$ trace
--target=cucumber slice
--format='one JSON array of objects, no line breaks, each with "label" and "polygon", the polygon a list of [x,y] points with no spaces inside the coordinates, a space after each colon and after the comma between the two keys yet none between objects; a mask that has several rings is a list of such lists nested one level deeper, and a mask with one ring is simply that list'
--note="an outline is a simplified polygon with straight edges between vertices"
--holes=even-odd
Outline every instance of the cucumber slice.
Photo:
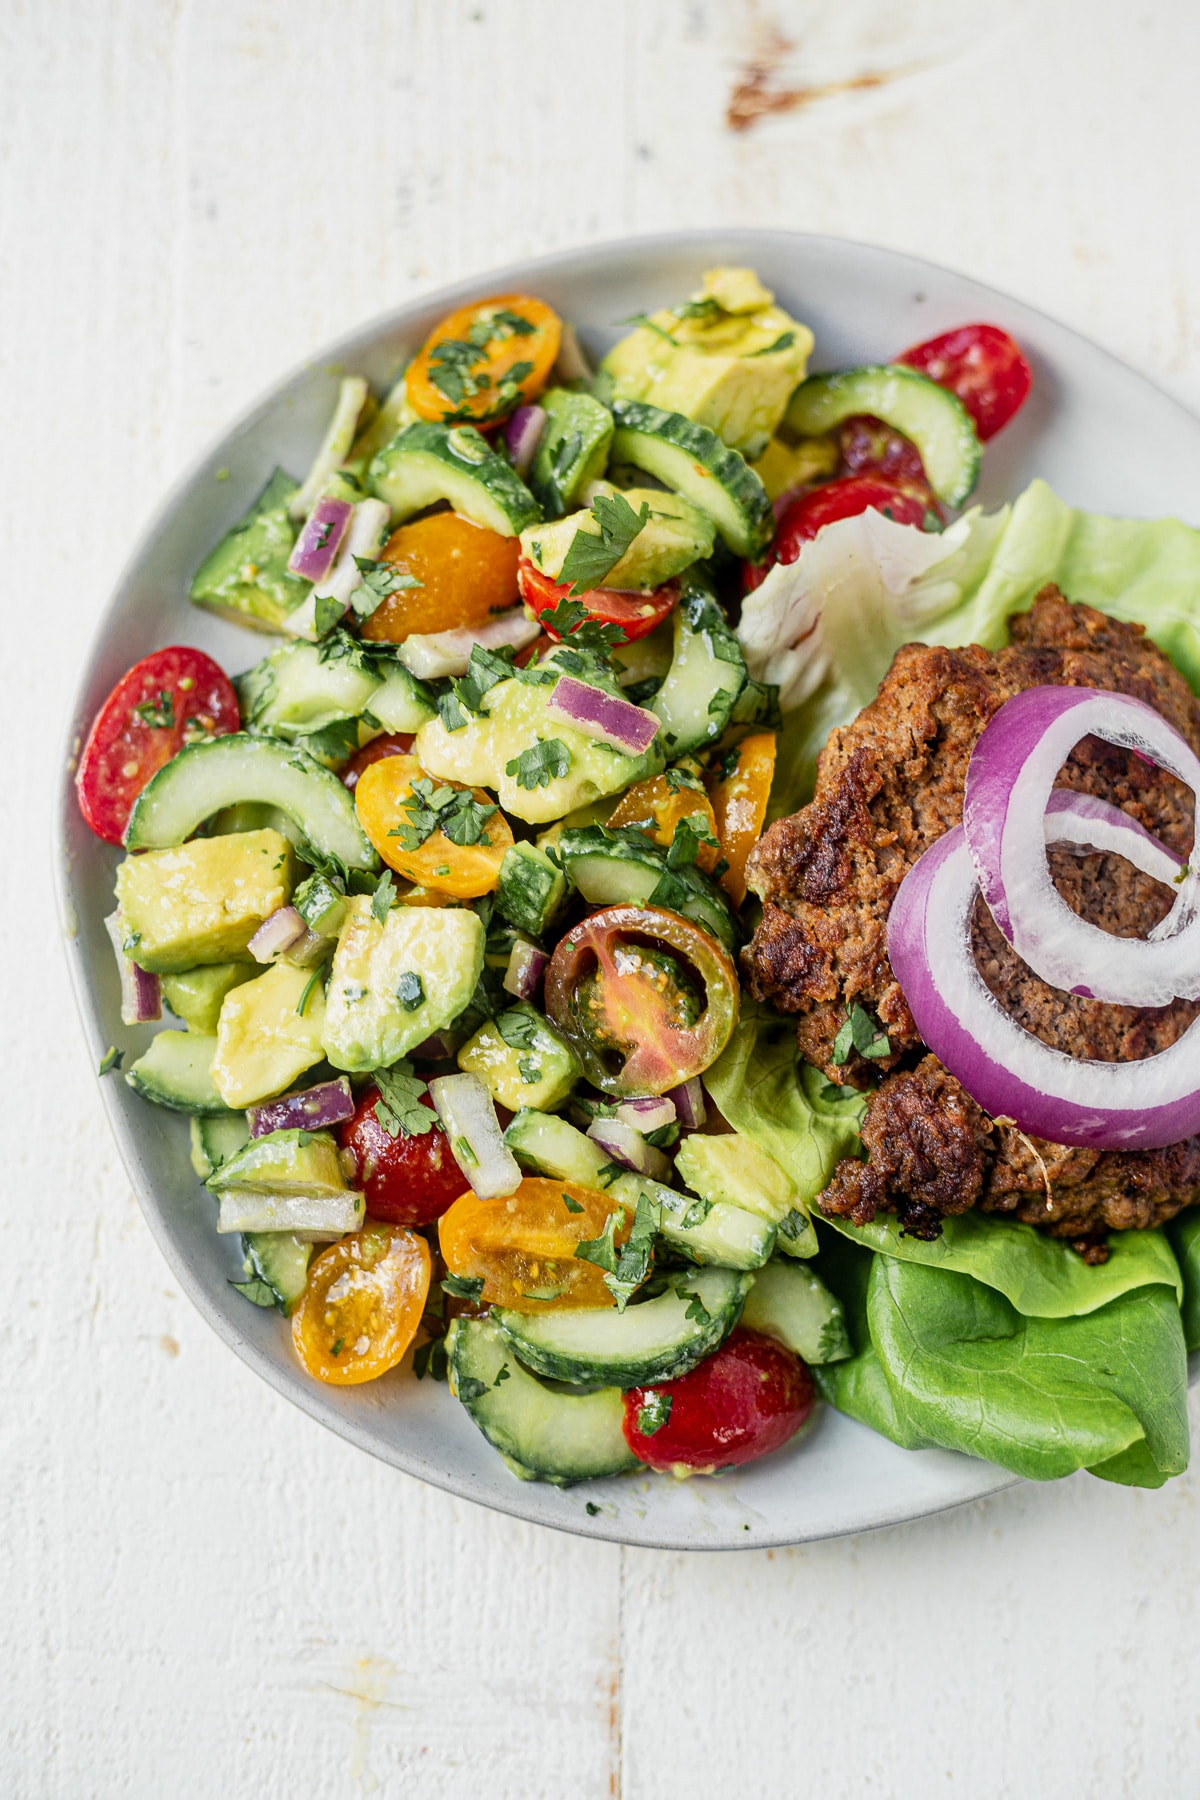
[{"label": "cucumber slice", "polygon": [[475,1424],[521,1480],[544,1480],[558,1486],[615,1475],[639,1466],[623,1435],[624,1400],[619,1387],[606,1387],[587,1394],[565,1394],[548,1387],[522,1367],[494,1320],[457,1318],[452,1323],[446,1337],[450,1391],[462,1402]]},{"label": "cucumber slice", "polygon": [[586,486],[604,474],[614,429],[613,417],[607,408],[590,395],[556,387],[543,392],[539,402],[549,416],[530,471],[530,489],[548,518],[560,517],[578,504]]},{"label": "cucumber slice", "polygon": [[811,1365],[844,1360],[852,1354],[842,1303],[828,1290],[813,1271],[804,1263],[772,1261],[756,1273],[742,1311],[741,1324],[774,1337]]},{"label": "cucumber slice", "polygon": [[358,716],[379,686],[379,678],[366,667],[355,667],[348,656],[322,661],[317,645],[297,640],[270,654],[235,680],[243,724],[258,735],[289,737],[318,731],[334,722]]},{"label": "cucumber slice", "polygon": [[664,850],[639,829],[595,826],[563,832],[557,846],[567,878],[592,907],[617,904],[652,905],[674,911],[700,925],[728,949],[734,947],[736,931],[734,917],[720,889],[692,864],[670,870]]},{"label": "cucumber slice", "polygon": [[361,1228],[365,1215],[364,1195],[352,1190],[322,1196],[302,1195],[283,1195],[247,1187],[225,1189],[219,1196],[217,1231],[222,1234],[240,1233],[246,1234],[290,1232],[306,1242],[332,1242]]},{"label": "cucumber slice", "polygon": [[608,1308],[564,1309],[537,1315],[501,1310],[490,1315],[525,1366],[544,1377],[591,1385],[611,1384],[625,1389],[674,1378],[687,1372],[719,1346],[738,1321],[744,1298],[757,1277],[717,1268],[672,1274],[665,1292],[653,1299],[629,1306],[622,1314]]},{"label": "cucumber slice", "polygon": [[376,721],[387,732],[416,732],[424,722],[437,714],[436,702],[429,688],[398,661],[389,667],[380,685],[376,688],[364,710],[367,717]]},{"label": "cucumber slice", "polygon": [[242,1291],[253,1282],[262,1283],[269,1289],[278,1310],[286,1316],[290,1315],[305,1290],[312,1253],[312,1244],[288,1232],[247,1233],[243,1239],[247,1284],[235,1284]]},{"label": "cucumber slice", "polygon": [[770,542],[775,527],[771,504],[761,481],[737,451],[727,448],[713,431],[681,415],[638,401],[616,401],[612,409],[616,426],[610,460],[643,469],[695,504],[712,519],[724,541],[735,554],[757,561]]},{"label": "cucumber slice", "polygon": [[125,1078],[129,1085],[145,1099],[174,1111],[197,1115],[224,1115],[232,1111],[221,1098],[214,1085],[211,1070],[217,1042],[215,1036],[168,1030],[157,1034],[144,1054],[127,1071]]},{"label": "cucumber slice", "polygon": [[736,703],[747,682],[747,671],[742,649],[715,599],[697,584],[682,597],[673,619],[673,656],[667,675],[647,706],[661,721],[661,735],[667,756],[672,759],[719,738],[727,726]]},{"label": "cucumber slice", "polygon": [[373,493],[390,504],[395,525],[441,500],[447,500],[457,513],[503,536],[514,536],[541,517],[537,502],[510,465],[475,428],[424,422],[406,427],[372,460],[367,479]]},{"label": "cucumber slice", "polygon": [[938,497],[949,506],[960,507],[975,488],[983,451],[970,416],[956,396],[919,372],[901,365],[877,365],[811,376],[798,387],[789,404],[785,422],[795,434],[811,438],[832,431],[850,415],[871,414],[911,439],[920,453],[928,479]]},{"label": "cucumber slice", "polygon": [[215,1116],[193,1116],[189,1121],[192,1166],[199,1178],[205,1182],[213,1175],[223,1162],[237,1154],[249,1140],[249,1127],[244,1113],[234,1112]]},{"label": "cucumber slice", "polygon": [[209,816],[240,802],[258,802],[277,807],[297,825],[305,840],[301,853],[308,861],[374,872],[380,861],[358,823],[353,799],[341,782],[298,747],[274,739],[238,733],[185,746],[145,787],[133,806],[125,841],[130,851],[181,845]]}]

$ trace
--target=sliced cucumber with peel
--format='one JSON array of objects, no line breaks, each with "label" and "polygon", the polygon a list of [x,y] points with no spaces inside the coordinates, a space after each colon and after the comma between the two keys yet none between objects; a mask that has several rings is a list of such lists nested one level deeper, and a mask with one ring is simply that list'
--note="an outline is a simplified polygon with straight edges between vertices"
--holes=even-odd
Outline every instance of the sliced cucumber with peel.
[{"label": "sliced cucumber with peel", "polygon": [[714,1267],[672,1274],[662,1295],[627,1307],[622,1314],[611,1308],[569,1308],[538,1314],[494,1310],[491,1317],[525,1366],[544,1377],[589,1385],[640,1386],[681,1376],[718,1347],[736,1324],[754,1275]]},{"label": "sliced cucumber with peel", "polygon": [[808,377],[797,389],[789,403],[785,422],[798,436],[817,437],[832,431],[851,415],[870,414],[909,438],[919,451],[929,481],[937,497],[950,507],[961,507],[977,482],[983,450],[969,414],[956,395],[906,365],[874,365]]},{"label": "sliced cucumber with peel", "polygon": [[183,843],[207,818],[234,804],[250,802],[275,806],[293,821],[305,840],[300,854],[313,861],[327,860],[350,869],[372,871],[379,867],[379,859],[358,823],[353,798],[338,778],[298,747],[276,739],[237,733],[186,746],[150,780],[134,804],[125,836],[128,850],[163,848]]},{"label": "sliced cucumber with peel", "polygon": [[852,1355],[842,1304],[805,1263],[772,1261],[756,1273],[741,1315],[741,1324],[775,1338],[809,1364],[819,1364],[842,1360]]},{"label": "sliced cucumber with peel", "polygon": [[291,1233],[274,1231],[244,1234],[243,1249],[245,1257],[246,1282],[233,1284],[258,1304],[271,1304],[288,1317],[305,1291],[313,1244]]},{"label": "sliced cucumber with peel", "polygon": [[200,1180],[207,1181],[223,1163],[238,1153],[249,1140],[249,1128],[245,1113],[231,1112],[226,1114],[207,1116],[193,1116],[189,1122],[192,1166]]},{"label": "sliced cucumber with peel", "polygon": [[735,921],[721,890],[693,864],[669,869],[665,852],[645,833],[637,829],[594,826],[563,832],[557,846],[567,878],[589,904],[596,907],[618,904],[663,907],[697,923],[730,950],[735,944]]},{"label": "sliced cucumber with peel", "polygon": [[684,592],[673,619],[673,657],[665,678],[647,707],[660,719],[663,743],[670,760],[721,737],[748,679],[742,649],[714,597],[697,584]]},{"label": "sliced cucumber with peel", "polygon": [[616,401],[612,409],[616,427],[611,448],[611,463],[628,464],[645,471],[691,502],[712,519],[720,535],[735,554],[757,561],[772,539],[774,524],[772,506],[761,481],[738,452],[727,447],[713,431],[680,414],[638,401]]},{"label": "sliced cucumber with peel", "polygon": [[477,1427],[521,1480],[540,1479],[559,1486],[615,1475],[640,1466],[626,1442],[623,1431],[624,1401],[619,1387],[608,1386],[589,1393],[573,1394],[551,1389],[522,1366],[495,1320],[459,1317],[453,1321],[445,1339],[451,1392],[461,1401]]},{"label": "sliced cucumber with peel", "polygon": [[166,1030],[157,1034],[146,1051],[125,1074],[126,1082],[144,1098],[171,1110],[194,1115],[226,1115],[232,1111],[221,1098],[214,1085],[211,1070],[217,1042],[216,1037],[187,1032]]},{"label": "sliced cucumber with peel", "polygon": [[484,436],[473,427],[423,422],[406,427],[373,459],[367,475],[371,491],[390,505],[395,525],[441,500],[447,500],[457,513],[503,536],[515,536],[542,517],[538,504],[505,457],[493,450]]}]

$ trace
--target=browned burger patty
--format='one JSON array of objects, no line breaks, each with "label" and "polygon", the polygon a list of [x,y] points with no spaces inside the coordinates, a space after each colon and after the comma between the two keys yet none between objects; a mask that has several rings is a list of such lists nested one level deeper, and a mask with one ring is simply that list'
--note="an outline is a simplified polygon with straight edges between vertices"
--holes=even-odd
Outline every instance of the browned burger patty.
[{"label": "browned burger patty", "polygon": [[[1121,623],[1045,588],[1028,614],[1012,620],[1012,643],[1000,652],[908,645],[899,651],[876,699],[850,724],[834,732],[820,758],[815,796],[809,806],[770,827],[750,860],[749,883],[763,900],[763,919],[742,960],[752,994],[796,1018],[799,1050],[833,1081],[869,1085],[872,1067],[855,1054],[840,1068],[832,1062],[834,1041],[851,1005],[859,1003],[886,1028],[893,1053],[873,1069],[888,1072],[912,1063],[921,1041],[886,953],[887,914],[903,877],[926,848],[961,820],[966,767],[976,739],[1000,706],[1015,693],[1042,683],[1105,688],[1133,695],[1155,707],[1200,753],[1200,707],[1182,677],[1137,626]],[[957,1083],[928,1056],[916,1071],[892,1076],[875,1095],[864,1134],[871,1162],[842,1164],[820,1204],[864,1220],[881,1207],[900,1212],[909,1228],[935,1232],[940,1216],[972,1207],[1010,1212],[1071,1239],[1094,1238],[1106,1228],[1156,1224],[1194,1200],[1200,1169],[1196,1140],[1164,1151],[1106,1155],[1030,1141],[986,1119]],[[975,956],[987,984],[1022,1026],[1071,1055],[1128,1061],[1174,1043],[1200,1010],[1194,1002],[1153,1009],[1112,1006],[1066,994],[1043,983],[1016,957],[979,901],[974,926]],[[1191,849],[1191,797],[1183,785],[1123,750],[1087,738],[1063,768],[1060,785],[1112,799],[1185,857]],[[1118,935],[1144,936],[1170,907],[1165,890],[1116,856],[1054,850],[1050,859],[1058,890],[1078,913]]]}]

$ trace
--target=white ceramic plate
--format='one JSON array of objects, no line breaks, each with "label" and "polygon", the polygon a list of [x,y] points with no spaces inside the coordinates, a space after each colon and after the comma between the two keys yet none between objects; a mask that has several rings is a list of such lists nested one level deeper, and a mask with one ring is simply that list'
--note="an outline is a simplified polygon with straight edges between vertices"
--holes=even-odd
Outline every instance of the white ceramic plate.
[{"label": "white ceramic plate", "polygon": [[[1024,346],[1035,370],[1034,394],[1017,421],[988,450],[978,499],[992,506],[1041,475],[1073,504],[1134,515],[1194,518],[1200,486],[1200,422],[1129,368],[1059,324],[971,280],[883,249],[778,231],[676,233],[565,253],[493,272],[400,309],[332,345],[269,393],[182,478],[137,547],[103,618],[68,727],[67,752],[114,682],[132,662],[162,644],[182,641],[202,646],[233,672],[262,656],[268,643],[187,605],[188,580],[203,555],[247,507],[276,463],[301,476],[330,416],[339,365],[382,385],[442,315],[468,299],[516,289],[537,293],[575,322],[592,353],[608,347],[631,314],[671,303],[693,289],[703,269],[725,262],[754,265],[785,307],[815,329],[817,368],[880,360],[951,325],[984,319],[1008,328]],[[390,1464],[466,1498],[556,1528],[639,1545],[707,1549],[780,1545],[869,1529],[927,1514],[1002,1490],[1014,1477],[988,1463],[940,1451],[906,1452],[826,1408],[804,1439],[761,1464],[710,1482],[631,1477],[567,1490],[516,1481],[442,1385],[413,1381],[406,1368],[361,1389],[323,1388],[300,1373],[279,1315],[249,1306],[228,1284],[240,1272],[237,1240],[215,1235],[212,1204],[189,1166],[186,1121],[143,1102],[120,1079],[108,1078],[101,1089],[117,1141],[149,1225],[184,1290],[224,1341],[272,1385],[319,1421]],[[93,1062],[111,1042],[139,1055],[150,1030],[120,1025],[116,970],[101,920],[111,908],[116,851],[94,839],[77,812],[65,754],[57,855],[63,923],[71,968]]]}]

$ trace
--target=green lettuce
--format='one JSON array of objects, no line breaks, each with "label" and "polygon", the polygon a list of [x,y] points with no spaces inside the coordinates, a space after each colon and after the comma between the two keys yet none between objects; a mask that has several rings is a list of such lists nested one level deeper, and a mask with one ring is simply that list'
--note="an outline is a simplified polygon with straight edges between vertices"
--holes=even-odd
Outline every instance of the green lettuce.
[{"label": "green lettuce", "polygon": [[869,1255],[863,1292],[862,1251],[831,1258],[821,1252],[821,1275],[844,1302],[857,1353],[849,1361],[813,1371],[830,1403],[907,1448],[938,1446],[986,1458],[1028,1479],[1055,1479],[1080,1469],[1130,1485],[1157,1486],[1186,1467],[1189,1447],[1186,1405],[1187,1363],[1181,1318],[1173,1288],[1160,1284],[1131,1291],[1080,1317],[1027,1318],[998,1291],[967,1275],[886,1255]]},{"label": "green lettuce", "polygon": [[1190,1352],[1200,1349],[1200,1208],[1192,1208],[1177,1216],[1167,1227],[1167,1232],[1173,1245],[1181,1271],[1183,1290],[1181,1309],[1186,1346]]}]

